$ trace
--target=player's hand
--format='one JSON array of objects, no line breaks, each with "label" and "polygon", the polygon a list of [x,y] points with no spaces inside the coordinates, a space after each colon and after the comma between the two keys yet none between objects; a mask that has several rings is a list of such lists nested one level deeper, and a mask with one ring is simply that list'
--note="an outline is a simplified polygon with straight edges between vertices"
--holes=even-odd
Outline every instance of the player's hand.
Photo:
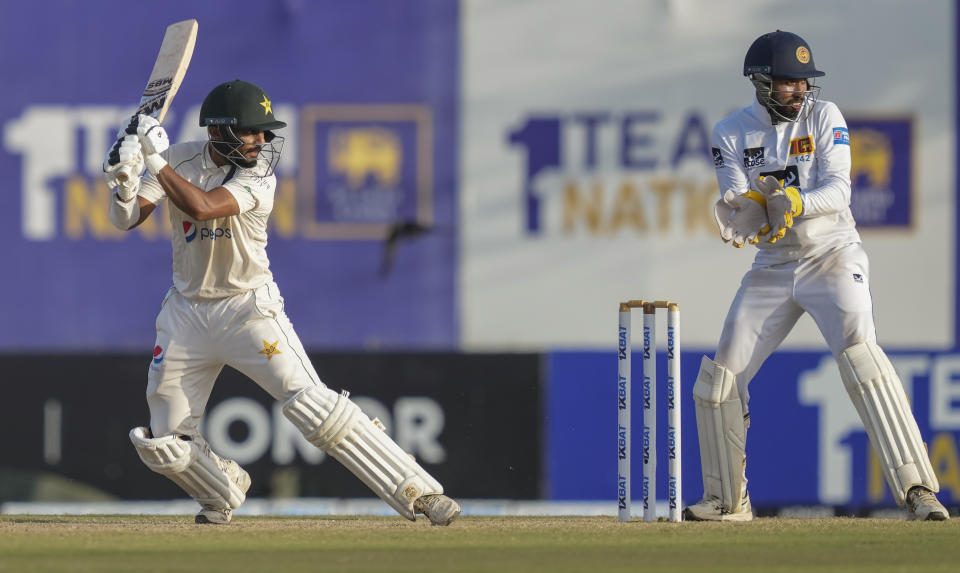
[{"label": "player's hand", "polygon": [[[103,172],[109,171],[111,167],[115,166],[122,161],[131,159],[128,156],[125,160],[120,158],[120,147],[129,136],[133,136],[136,140],[138,118],[135,115],[127,124],[119,129],[116,135],[116,139],[105,157],[103,164]],[[138,152],[139,154],[139,140],[137,140]]]},{"label": "player's hand", "polygon": [[766,240],[771,244],[785,236],[786,230],[792,227],[795,217],[799,216],[803,210],[802,197],[798,188],[791,186],[785,187],[776,177],[768,176],[761,176],[758,181],[758,188],[767,198],[767,213],[771,228],[770,237]]},{"label": "player's hand", "polygon": [[720,231],[721,239],[725,242],[732,242],[734,247],[741,248],[745,243],[756,244],[761,236],[771,231],[768,223],[765,196],[753,190],[741,194],[728,189],[714,207],[714,214]]},{"label": "player's hand", "polygon": [[153,154],[163,153],[169,146],[169,139],[165,130],[155,118],[141,114],[138,117],[137,136],[138,134],[143,150],[145,156]]},{"label": "player's hand", "polygon": [[[144,168],[144,162],[141,150],[141,145],[136,135],[126,135],[122,129],[118,136],[122,136],[108,152],[103,164],[104,180],[109,188],[116,188],[121,200],[128,201],[136,195],[140,185],[140,175]],[[121,173],[125,173],[127,177],[117,177]]]},{"label": "player's hand", "polygon": [[141,114],[138,118],[137,134],[141,144],[147,169],[155,175],[167,164],[166,160],[162,158],[160,154],[167,150],[169,146],[169,139],[165,130],[155,118]]}]

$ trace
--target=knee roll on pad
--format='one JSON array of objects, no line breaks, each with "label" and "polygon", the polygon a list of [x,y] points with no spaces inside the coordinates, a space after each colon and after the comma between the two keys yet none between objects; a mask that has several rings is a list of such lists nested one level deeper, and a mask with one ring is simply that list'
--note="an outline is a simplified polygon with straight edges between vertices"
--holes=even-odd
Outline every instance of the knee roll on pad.
[{"label": "knee roll on pad", "polygon": [[151,470],[169,478],[202,505],[212,505],[219,508],[236,509],[245,501],[245,494],[212,457],[203,452],[196,442],[182,439],[177,436],[167,436],[159,438],[151,438],[148,428],[138,427],[130,431],[129,436],[141,459]]},{"label": "knee roll on pad", "polygon": [[704,356],[694,388],[694,395],[705,497],[718,499],[728,511],[735,511],[741,504],[746,487],[745,468],[745,433],[744,414],[735,382],[735,376],[730,370]]},{"label": "knee roll on pad", "polygon": [[348,393],[337,394],[324,386],[314,386],[302,390],[284,404],[282,409],[284,414],[312,444],[322,449],[346,467],[382,499],[404,517],[415,521],[414,501],[423,495],[444,493],[442,486],[404,451],[348,398]]},{"label": "knee roll on pad", "polygon": [[866,429],[871,445],[879,458],[887,481],[898,504],[903,507],[908,490],[915,485],[922,485],[936,493],[940,488],[901,382],[888,358],[879,346],[868,341],[854,345],[842,352],[838,360],[842,380]]}]

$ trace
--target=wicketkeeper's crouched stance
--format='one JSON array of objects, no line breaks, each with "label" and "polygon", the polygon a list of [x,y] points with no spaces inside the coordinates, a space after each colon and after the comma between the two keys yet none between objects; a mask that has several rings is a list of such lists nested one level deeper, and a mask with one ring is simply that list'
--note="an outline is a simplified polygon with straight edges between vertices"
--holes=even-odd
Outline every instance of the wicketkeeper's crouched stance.
[{"label": "wicketkeeper's crouched stance", "polygon": [[[288,319],[266,255],[267,219],[272,209],[277,178],[272,174],[284,141],[272,131],[286,126],[274,118],[270,100],[258,86],[238,80],[216,86],[202,103],[199,125],[206,126],[210,140],[170,145],[165,132],[155,119],[141,115],[122,130],[104,165],[108,186],[117,188],[110,209],[111,221],[122,230],[133,229],[149,216],[160,201],[167,199],[172,226],[174,284],[165,298],[156,322],[157,338],[148,376],[147,397],[151,426],[134,428],[129,435],[142,461],[151,469],[173,480],[202,506],[196,522],[224,524],[244,501],[250,477],[236,462],[216,455],[201,434],[200,425],[213,384],[225,364],[247,375],[283,405],[283,413],[308,440],[344,465],[396,511],[412,521],[421,512],[435,525],[448,525],[460,512],[460,505],[443,494],[443,487],[404,451],[344,393],[333,392],[321,382]],[[149,174],[121,181],[115,176],[123,166],[140,175],[145,165]]]},{"label": "wicketkeeper's crouched stance", "polygon": [[839,364],[842,381],[859,414],[896,502],[915,520],[946,520],[950,516],[934,495],[940,488],[902,385],[887,356],[876,343],[868,261],[850,210],[850,140],[845,121],[836,104],[821,100],[812,79],[825,74],[816,69],[809,46],[800,36],[779,30],[759,37],[746,52],[743,74],[754,84],[756,96],[751,105],[728,116],[715,126],[712,145],[718,183],[723,196],[714,207],[722,238],[739,248],[748,243],[759,247],[752,266],[743,278],[727,316],[714,361],[704,356],[694,390],[705,498],[684,510],[688,520],[747,521],[753,517],[747,488],[745,444],[748,425],[748,383],[805,312],[813,318]]}]

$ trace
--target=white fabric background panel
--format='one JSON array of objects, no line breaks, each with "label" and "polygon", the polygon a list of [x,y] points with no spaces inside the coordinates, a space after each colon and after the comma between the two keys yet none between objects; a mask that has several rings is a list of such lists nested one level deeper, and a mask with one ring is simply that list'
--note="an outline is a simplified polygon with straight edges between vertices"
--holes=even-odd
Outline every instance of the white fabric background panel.
[{"label": "white fabric background panel", "polygon": [[[913,124],[913,226],[908,229],[861,231],[871,262],[871,281],[880,344],[895,347],[952,347],[954,304],[954,116],[953,5],[948,1],[902,2],[887,0],[870,3],[870,18],[864,19],[862,2],[809,1],[798,11],[795,3],[777,1],[711,2],[707,0],[584,3],[576,0],[466,1],[463,11],[463,80],[459,291],[462,345],[466,350],[612,347],[616,304],[628,298],[669,299],[681,302],[683,346],[714,348],[731,299],[756,250],[735,249],[720,242],[712,216],[712,202],[718,197],[712,162],[697,150],[708,149],[713,123],[751,101],[754,89],[742,74],[743,55],[754,38],[780,27],[799,34],[811,44],[816,66],[826,72],[821,97],[837,103],[849,122],[855,118],[909,117]],[[559,126],[559,161],[530,180],[531,193],[539,202],[539,229],[529,229],[525,189],[529,149],[541,153],[550,143],[512,144],[510,136],[537,118]],[[826,348],[813,322],[805,316],[783,345],[797,350]],[[626,152],[641,167],[623,165],[624,139],[633,139]],[[674,161],[678,149],[688,150]]]}]

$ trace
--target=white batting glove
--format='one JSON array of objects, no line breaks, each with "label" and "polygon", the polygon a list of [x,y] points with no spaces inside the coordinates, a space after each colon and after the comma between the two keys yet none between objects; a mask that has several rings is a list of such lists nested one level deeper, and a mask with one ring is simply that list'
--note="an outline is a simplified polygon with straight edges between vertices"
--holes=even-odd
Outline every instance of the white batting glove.
[{"label": "white batting glove", "polygon": [[767,213],[771,228],[771,232],[768,242],[773,243],[785,236],[786,230],[793,226],[794,218],[801,214],[803,209],[802,197],[798,188],[791,186],[785,187],[776,177],[768,176],[761,176],[758,181],[758,188],[767,198]]},{"label": "white batting glove", "polygon": [[752,190],[742,194],[738,194],[732,190],[727,190],[722,197],[714,206],[714,214],[720,231],[721,239],[725,242],[732,242],[734,247],[741,248],[745,243],[754,244],[759,243],[759,238],[770,231],[767,215],[766,199],[762,194]]},{"label": "white batting glove", "polygon": [[[117,136],[121,136],[105,157],[103,165],[105,183],[110,188],[116,187],[118,196],[125,202],[136,196],[140,185],[140,176],[144,169],[144,162],[141,150],[141,145],[136,135],[127,135],[122,130]],[[121,173],[125,173],[125,177],[117,177]]]},{"label": "white batting glove", "polygon": [[139,138],[146,166],[151,174],[155,175],[168,163],[160,154],[167,150],[169,146],[169,139],[165,130],[155,118],[140,114],[138,118],[137,134]]},{"label": "white batting glove", "polygon": [[[103,171],[107,172],[122,162],[127,162],[133,160],[133,154],[140,155],[140,150],[139,141],[136,136],[137,122],[137,118],[135,117],[129,120],[127,124],[119,129],[116,135],[116,140],[108,151],[103,163]],[[121,157],[121,145],[127,144],[123,149],[126,153],[125,157]],[[132,146],[133,141],[127,139],[132,137],[136,144],[136,150]]]}]

